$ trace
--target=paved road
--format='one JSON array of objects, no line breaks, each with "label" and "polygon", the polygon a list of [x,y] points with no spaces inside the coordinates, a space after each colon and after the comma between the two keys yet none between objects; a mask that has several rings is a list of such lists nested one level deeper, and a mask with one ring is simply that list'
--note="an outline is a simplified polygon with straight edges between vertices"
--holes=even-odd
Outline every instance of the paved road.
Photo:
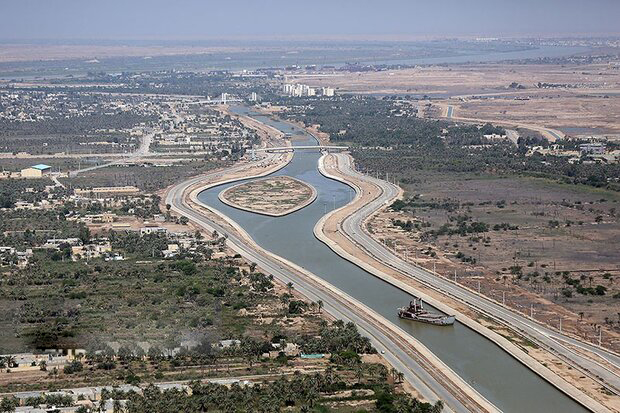
[{"label": "paved road", "polygon": [[[337,154],[342,172],[377,185],[382,189],[382,195],[365,205],[354,214],[346,218],[342,224],[342,229],[348,237],[354,240],[373,256],[410,277],[429,285],[438,290],[472,305],[485,313],[506,323],[516,328],[537,342],[550,349],[575,365],[585,369],[605,382],[611,390],[620,393],[620,355],[613,353],[594,345],[574,339],[542,325],[523,315],[484,297],[449,280],[435,275],[431,272],[404,261],[368,235],[365,231],[361,230],[363,221],[371,214],[379,208],[391,202],[398,193],[398,187],[385,181],[364,175],[354,170],[351,165],[349,156],[342,154]],[[573,346],[587,350],[599,356],[615,367],[615,372],[601,364],[574,352],[566,346],[567,343]]]},{"label": "paved road", "polygon": [[102,164],[72,171],[68,172],[71,177],[77,176],[78,174],[95,170],[111,166],[118,165],[133,161],[139,158],[144,157],[150,154],[150,146],[153,138],[156,132],[150,132],[145,135],[141,138],[140,144],[136,151],[126,155],[126,156],[116,160]]},{"label": "paved road", "polygon": [[285,283],[291,282],[295,284],[295,289],[312,301],[322,300],[326,311],[339,319],[353,322],[358,326],[360,333],[368,337],[376,348],[383,353],[385,357],[394,367],[405,375],[405,379],[413,385],[425,399],[434,402],[440,399],[448,406],[446,410],[457,412],[468,412],[472,410],[462,404],[452,393],[452,389],[447,389],[439,383],[413,358],[406,352],[391,338],[370,322],[363,312],[353,308],[334,293],[335,288],[331,291],[316,285],[300,275],[284,266],[278,261],[261,251],[256,250],[245,241],[232,232],[214,222],[198,211],[193,209],[184,202],[183,195],[187,188],[200,182],[217,180],[225,173],[235,172],[245,167],[240,166],[229,169],[225,172],[217,172],[190,179],[171,188],[166,198],[166,203],[171,205],[172,210],[187,217],[192,221],[202,226],[210,232],[214,230],[228,237],[227,242],[230,247],[251,262],[257,263],[260,268]]}]

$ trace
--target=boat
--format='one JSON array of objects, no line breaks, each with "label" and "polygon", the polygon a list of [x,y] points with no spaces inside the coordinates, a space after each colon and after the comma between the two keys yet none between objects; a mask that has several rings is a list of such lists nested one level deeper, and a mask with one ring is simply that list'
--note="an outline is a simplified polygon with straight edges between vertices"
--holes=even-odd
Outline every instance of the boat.
[{"label": "boat", "polygon": [[435,325],[446,326],[454,324],[455,320],[455,315],[445,315],[429,312],[424,309],[422,299],[414,296],[413,301],[410,301],[409,306],[399,308],[398,314],[400,318],[421,322]]}]

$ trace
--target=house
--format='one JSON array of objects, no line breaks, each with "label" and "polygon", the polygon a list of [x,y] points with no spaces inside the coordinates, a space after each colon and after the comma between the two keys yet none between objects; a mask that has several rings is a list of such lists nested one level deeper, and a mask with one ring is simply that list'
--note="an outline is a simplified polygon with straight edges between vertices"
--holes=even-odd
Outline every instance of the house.
[{"label": "house", "polygon": [[166,228],[157,226],[147,226],[140,228],[140,235],[157,234],[167,234],[168,230]]},{"label": "house", "polygon": [[67,244],[71,246],[74,246],[81,245],[82,241],[78,238],[71,238],[59,239],[53,238],[55,239],[48,239],[44,245],[43,244],[43,248],[59,248],[59,246],[63,244]]},{"label": "house", "polygon": [[112,251],[111,243],[107,242],[97,244],[77,245],[71,247],[72,253],[72,260],[76,261],[81,258],[92,259],[101,257],[104,253],[108,253]]},{"label": "house", "polygon": [[120,186],[116,187],[96,187],[88,189],[75,189],[74,191],[76,195],[87,197],[92,196],[98,197],[105,194],[110,195],[130,195],[139,193],[140,191],[137,187],[133,186]]},{"label": "house", "polygon": [[223,348],[238,347],[241,345],[241,341],[239,340],[233,339],[229,339],[227,340],[223,340],[219,341],[218,346],[219,348]]},{"label": "house", "polygon": [[179,245],[177,244],[167,244],[167,249],[162,251],[163,254],[165,258],[170,258],[178,254],[180,249]]},{"label": "house", "polygon": [[101,214],[88,214],[83,217],[78,220],[85,223],[112,223],[116,221],[118,217],[115,213],[105,212]]},{"label": "house", "polygon": [[116,254],[106,256],[104,259],[106,261],[122,261],[125,259],[121,254],[117,253],[114,253]]},{"label": "house", "polygon": [[50,166],[43,164],[38,164],[21,170],[21,178],[42,178],[49,175],[52,170]]},{"label": "house", "polygon": [[590,143],[580,144],[579,147],[581,154],[587,154],[600,155],[605,153],[606,149],[606,145],[603,143],[596,142],[592,142]]}]

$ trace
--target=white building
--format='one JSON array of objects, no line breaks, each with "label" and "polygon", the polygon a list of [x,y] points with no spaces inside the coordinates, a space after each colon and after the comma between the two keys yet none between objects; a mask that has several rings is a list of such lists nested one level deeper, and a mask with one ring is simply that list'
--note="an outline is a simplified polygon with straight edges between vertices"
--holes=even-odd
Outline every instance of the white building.
[{"label": "white building", "polygon": [[335,95],[335,91],[333,88],[327,87],[323,87],[322,90],[322,95],[328,97],[332,97]]},{"label": "white building", "polygon": [[581,154],[586,154],[601,155],[605,153],[606,149],[606,145],[604,143],[596,142],[592,142],[594,143],[590,143],[580,144],[579,147]]}]

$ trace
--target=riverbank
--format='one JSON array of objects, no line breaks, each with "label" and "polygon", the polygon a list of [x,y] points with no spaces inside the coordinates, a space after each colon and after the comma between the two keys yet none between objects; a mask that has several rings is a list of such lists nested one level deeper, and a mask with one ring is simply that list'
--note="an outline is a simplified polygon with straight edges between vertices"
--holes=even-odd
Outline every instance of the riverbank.
[{"label": "riverbank", "polygon": [[[453,411],[496,411],[498,410],[455,374],[429,351],[423,356],[416,348],[424,348],[418,341],[366,306],[303,268],[266,251],[257,245],[247,233],[238,225],[219,211],[209,208],[198,200],[198,194],[212,187],[255,176],[262,176],[280,169],[275,166],[269,170],[258,170],[251,173],[248,169],[237,170],[232,174],[219,174],[217,178],[206,183],[200,179],[192,181],[186,187],[175,188],[167,197],[167,202],[171,204],[173,211],[183,213],[198,225],[211,232],[216,230],[227,237],[229,247],[246,258],[257,262],[259,268],[286,282],[286,276],[282,277],[282,269],[294,274],[295,290],[310,292],[306,296],[313,300],[321,299],[325,304],[325,311],[331,313],[334,317],[354,322],[364,335],[368,336],[376,347],[393,367],[404,373],[407,380],[423,399],[432,402],[442,399],[450,406],[456,406]],[[184,206],[174,201],[179,198],[191,207],[191,211],[184,211]],[[275,266],[261,257],[266,257],[273,262],[278,262]],[[253,253],[248,256],[248,248],[244,245],[249,245]],[[437,394],[431,387],[442,390]]]},{"label": "riverbank", "polygon": [[[277,219],[244,212],[224,204],[217,198],[222,186],[202,192],[199,197],[201,202],[221,211],[244,228],[259,245],[315,274],[331,285],[360,301],[394,325],[420,341],[468,383],[494,404],[506,412],[537,411],[542,407],[550,413],[585,412],[584,408],[512,357],[497,345],[459,322],[450,327],[440,328],[398,319],[395,309],[412,298],[410,294],[370,274],[336,254],[314,237],[313,228],[328,209],[335,209],[347,203],[356,194],[349,186],[321,175],[317,169],[320,154],[314,152],[298,151],[289,167],[279,174],[289,175],[313,184],[319,192],[319,201],[296,213]],[[228,241],[238,245],[253,262],[293,282],[297,291],[309,286],[299,274],[259,254],[233,233],[225,232],[223,228],[219,233],[228,235]],[[426,371],[407,354],[401,350],[399,341],[386,337],[377,343],[377,349],[385,349],[387,358],[402,366],[402,360],[408,360],[401,371],[414,375],[412,380],[421,380],[415,375],[425,375]],[[349,233],[359,226],[360,217],[365,217],[392,196],[394,187],[380,180],[370,179],[388,193],[365,207],[356,219],[345,220],[344,226]],[[330,297],[321,299],[326,303],[335,302],[340,312],[376,337],[384,335],[380,330],[350,311],[350,307]],[[287,123],[261,118],[259,119],[295,136],[300,134],[298,129]],[[449,392],[442,397],[448,405],[464,410]],[[389,265],[398,264],[394,257],[373,250]],[[445,390],[433,384],[435,380],[430,376],[421,383],[431,383],[433,388],[440,392]],[[312,145],[314,140],[306,135],[297,145]],[[311,286],[309,294],[315,297],[325,293]],[[184,210],[188,216],[197,215],[193,210]],[[355,237],[365,237],[361,232]],[[394,359],[393,352],[399,357]]]},{"label": "riverbank", "polygon": [[[360,318],[371,324],[388,336],[394,337],[392,341],[410,356],[415,357],[419,364],[425,368],[426,373],[432,375],[443,387],[456,393],[456,397],[461,400],[474,411],[486,411],[493,412],[498,410],[466,382],[455,373],[420,342],[362,303],[296,264],[265,250],[256,243],[247,232],[234,221],[219,211],[200,202],[198,194],[210,188],[236,181],[226,176],[218,180],[207,184],[203,183],[191,187],[184,197],[185,201],[195,210],[199,211],[211,220],[221,223],[231,230],[253,249],[261,254],[279,262],[282,266],[286,266],[306,281],[330,296],[332,302],[340,302],[342,306],[355,311]],[[429,391],[419,391],[421,386],[426,385],[419,379],[411,385],[418,390],[421,397],[432,402],[439,400],[437,396],[429,397]],[[243,179],[255,177],[244,174]],[[269,269],[258,266],[269,274]],[[233,250],[240,252],[233,243]],[[330,307],[326,306],[326,311],[330,312]],[[336,313],[334,317],[342,318]]]},{"label": "riverbank", "polygon": [[414,280],[382,262],[378,261],[342,231],[341,224],[347,217],[381,195],[382,190],[371,183],[355,179],[339,170],[336,160],[332,155],[330,160],[324,156],[321,160],[319,170],[327,177],[346,183],[355,189],[357,194],[355,200],[346,206],[329,214],[320,221],[315,228],[315,235],[335,252],[374,275],[409,293],[421,297],[431,305],[448,314],[455,314],[460,322],[491,340],[522,363],[569,396],[583,405],[595,411],[611,411],[604,406],[616,405],[615,398],[601,391],[600,384],[584,375],[542,348],[538,348],[503,326],[493,322],[485,315],[480,314],[465,303],[449,298],[430,287]]}]

